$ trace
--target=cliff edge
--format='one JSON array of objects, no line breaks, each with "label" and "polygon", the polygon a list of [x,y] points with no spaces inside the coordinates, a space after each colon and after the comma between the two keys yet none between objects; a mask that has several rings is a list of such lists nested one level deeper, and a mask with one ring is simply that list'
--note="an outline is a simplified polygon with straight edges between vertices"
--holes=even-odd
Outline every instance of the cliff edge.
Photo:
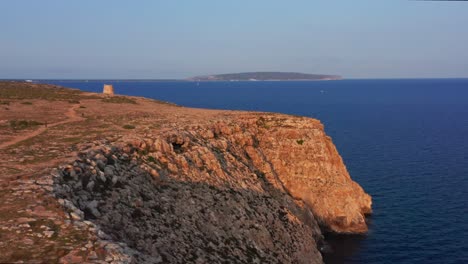
[{"label": "cliff edge", "polygon": [[371,212],[371,198],[350,177],[330,138],[325,134],[322,124],[314,119],[274,114],[237,113],[213,124],[191,126],[124,140],[112,145],[83,152],[73,167],[63,168],[56,181],[55,190],[60,198],[69,200],[82,211],[86,220],[96,221],[113,240],[122,241],[139,252],[138,261],[187,262],[216,262],[229,261],[250,263],[255,262],[282,263],[321,263],[321,257],[318,248],[323,239],[321,230],[342,233],[362,233],[367,231],[364,215]]},{"label": "cliff edge", "polygon": [[[94,262],[105,261],[111,263],[213,263],[226,262],[253,263],[322,263],[321,252],[324,232],[349,233],[363,233],[367,231],[365,215],[371,213],[371,198],[350,176],[331,139],[325,134],[323,125],[316,119],[279,114],[185,108],[144,98],[115,96],[111,99],[95,94],[79,94],[79,107],[71,107],[84,120],[63,120],[57,117],[57,125],[40,134],[0,151],[10,161],[35,149],[37,159],[28,159],[24,166],[30,173],[27,181],[20,177],[21,182],[14,184],[15,174],[11,173],[9,186],[22,186],[22,200],[39,191],[55,198],[36,206],[47,212],[61,208],[52,218],[58,226],[53,237],[34,237],[37,243],[48,243],[64,249],[56,253],[58,262],[71,263],[75,260]],[[16,253],[6,248],[0,260],[15,260]],[[51,155],[59,149],[68,154],[66,159]],[[29,218],[51,218],[47,214],[35,215],[33,209]],[[38,247],[33,260],[46,258]],[[30,203],[41,202],[37,197],[31,197]],[[78,239],[74,230],[81,230],[82,237]],[[24,104],[18,103],[18,109],[29,109]],[[37,119],[45,116],[36,108]],[[11,235],[9,243],[20,243]],[[44,99],[37,99],[33,104],[39,106]],[[13,139],[1,139],[4,146]],[[65,230],[73,231],[73,241]],[[25,218],[29,211],[20,210]],[[58,168],[50,174],[50,166]],[[58,104],[66,108],[68,103]],[[20,234],[12,227],[12,233]],[[52,148],[48,142],[55,142]],[[12,102],[10,108],[17,107]],[[9,222],[0,217],[0,221]]]}]

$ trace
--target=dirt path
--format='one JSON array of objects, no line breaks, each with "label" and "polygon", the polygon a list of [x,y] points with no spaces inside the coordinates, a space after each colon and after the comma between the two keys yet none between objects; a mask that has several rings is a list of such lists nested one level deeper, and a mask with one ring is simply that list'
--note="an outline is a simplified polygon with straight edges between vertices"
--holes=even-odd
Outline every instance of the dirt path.
[{"label": "dirt path", "polygon": [[0,149],[4,149],[10,146],[20,142],[39,135],[48,129],[56,126],[68,123],[73,122],[84,120],[84,118],[78,115],[75,110],[80,106],[78,105],[73,105],[65,114],[66,115],[67,119],[59,122],[48,124],[47,127],[43,126],[42,126],[38,129],[29,133],[16,137],[6,142],[1,143],[0,145]]}]

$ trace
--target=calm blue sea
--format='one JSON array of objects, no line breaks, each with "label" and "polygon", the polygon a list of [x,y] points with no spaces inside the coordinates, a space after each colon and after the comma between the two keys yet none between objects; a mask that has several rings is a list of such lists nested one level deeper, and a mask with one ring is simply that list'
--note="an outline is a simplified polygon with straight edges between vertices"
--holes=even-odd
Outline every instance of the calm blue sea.
[{"label": "calm blue sea", "polygon": [[[367,236],[329,237],[334,253],[326,256],[326,263],[468,263],[468,79],[415,79],[411,80],[350,80],[315,82],[199,82],[131,82],[105,81],[114,85],[116,92],[120,94],[143,96],[173,102],[180,105],[195,107],[268,111],[308,116],[320,119],[339,150],[351,175],[373,198],[374,213],[370,219],[370,231]],[[81,82],[47,81],[47,82],[89,91],[101,92],[103,82],[97,81]]]}]

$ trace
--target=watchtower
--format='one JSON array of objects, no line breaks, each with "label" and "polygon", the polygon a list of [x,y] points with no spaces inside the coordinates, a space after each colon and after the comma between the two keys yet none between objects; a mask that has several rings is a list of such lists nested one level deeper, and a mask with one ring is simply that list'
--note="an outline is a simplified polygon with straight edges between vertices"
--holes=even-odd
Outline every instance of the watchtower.
[{"label": "watchtower", "polygon": [[114,92],[113,85],[109,84],[104,84],[103,90],[103,94],[112,95],[114,95]]}]

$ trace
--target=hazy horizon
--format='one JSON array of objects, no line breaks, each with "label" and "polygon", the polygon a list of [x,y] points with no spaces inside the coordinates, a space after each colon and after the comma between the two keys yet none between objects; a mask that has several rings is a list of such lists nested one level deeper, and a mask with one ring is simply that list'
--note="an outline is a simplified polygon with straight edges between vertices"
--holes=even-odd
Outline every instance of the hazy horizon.
[{"label": "hazy horizon", "polygon": [[[86,78],[82,77],[80,78],[0,78],[0,80],[9,81],[45,81],[49,80],[60,81],[175,81],[198,82],[228,82],[230,81],[216,80],[192,80],[185,78]],[[373,78],[347,78],[343,77],[345,78],[334,80],[284,80],[287,81],[296,82],[300,81],[323,82],[337,81],[348,80],[426,80],[461,79],[468,79],[468,77],[393,77],[381,78],[377,77]],[[277,80],[254,80],[257,82],[274,82]],[[240,82],[251,82],[249,81],[237,81]]]},{"label": "hazy horizon", "polygon": [[190,2],[141,1],[137,2],[117,1],[91,1],[69,2],[54,0],[40,1],[1,1],[0,8],[3,12],[0,21],[0,79],[182,79],[199,75],[260,71],[300,72],[304,73],[340,75],[347,79],[455,78],[468,78],[468,26],[468,2],[444,1],[389,1],[385,2],[365,0],[356,2],[297,1],[290,3],[279,1],[247,1],[225,2],[211,0]]}]

